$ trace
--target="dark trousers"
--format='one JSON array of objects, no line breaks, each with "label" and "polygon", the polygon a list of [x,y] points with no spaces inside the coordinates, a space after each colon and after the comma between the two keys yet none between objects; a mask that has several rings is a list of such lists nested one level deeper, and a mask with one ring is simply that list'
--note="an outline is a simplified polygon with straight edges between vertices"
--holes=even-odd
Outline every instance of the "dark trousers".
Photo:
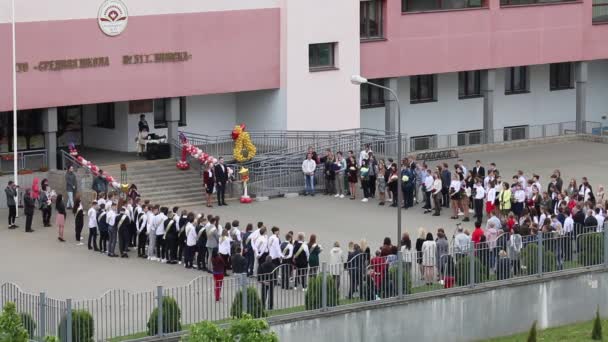
[{"label": "dark trousers", "polygon": [[119,230],[119,251],[121,255],[127,253],[130,241],[131,241],[131,235],[129,229],[130,228],[124,227],[123,228]]},{"label": "dark trousers", "polygon": [[296,272],[295,285],[293,286],[297,287],[300,283],[302,287],[302,288],[306,288],[307,271],[307,267],[298,267]]},{"label": "dark trousers", "polygon": [[449,194],[449,188],[445,187],[441,189],[443,207],[448,208],[449,208],[450,197]]},{"label": "dark trousers", "polygon": [[197,247],[197,252],[198,250],[197,257],[197,266],[199,270],[207,269],[206,265],[207,253],[207,249],[205,245],[198,244]]},{"label": "dark trousers", "polygon": [[567,261],[571,261],[572,259],[573,254],[572,241],[575,240],[575,233],[573,232],[569,232],[565,234],[563,250],[564,258]]},{"label": "dark trousers", "polygon": [[168,237],[165,242],[167,247],[166,258],[171,262],[176,262],[177,260],[177,239],[172,237]]},{"label": "dark trousers", "polygon": [[244,255],[247,263],[247,268],[246,266],[247,271],[247,275],[250,276],[254,274],[254,267],[255,259],[254,255],[252,251],[250,251]]},{"label": "dark trousers", "polygon": [[375,197],[376,191],[376,184],[377,176],[373,175],[375,176],[369,176],[368,184],[368,188],[369,196],[371,197]]},{"label": "dark trousers", "polygon": [[49,206],[45,207],[47,208],[42,209],[42,213],[43,225],[48,226],[50,226],[51,214],[51,207]]},{"label": "dark trousers", "polygon": [[434,214],[436,215],[440,215],[441,206],[442,194],[442,193],[437,192],[437,193],[433,195],[434,207]]},{"label": "dark trousers", "polygon": [[404,200],[404,208],[409,208],[413,206],[413,187],[406,187],[403,192]]},{"label": "dark trousers", "polygon": [[369,180],[366,180],[362,179],[361,181],[361,185],[363,192],[363,194],[364,198],[368,198],[370,197],[369,184]]},{"label": "dark trousers", "polygon": [[138,256],[146,256],[146,243],[147,239],[146,230],[145,227],[138,235],[137,248],[138,246]]},{"label": "dark trousers", "polygon": [[10,205],[12,206],[8,206],[9,210],[8,221],[8,225],[11,226],[15,223],[16,215],[16,206],[14,205]]},{"label": "dark trousers", "polygon": [[431,203],[432,194],[431,191],[426,191],[425,194],[425,206],[422,208],[429,210],[433,209],[432,208]]},{"label": "dark trousers", "polygon": [[75,237],[77,242],[80,242],[81,238],[81,234],[83,229],[83,223],[81,220],[80,223],[77,219],[75,229]]},{"label": "dark trousers", "polygon": [[115,249],[117,242],[118,233],[116,227],[110,227],[108,231],[109,235],[108,252],[109,255],[114,255],[115,253]]},{"label": "dark trousers", "polygon": [[129,240],[128,238],[129,243],[129,247],[136,247],[137,245],[137,241],[136,243],[137,237],[137,229],[135,224],[133,222],[129,227],[128,231],[129,233]]},{"label": "dark trousers", "polygon": [[216,186],[217,200],[219,205],[220,204],[225,204],[225,183],[218,182]]},{"label": "dark trousers", "polygon": [[31,229],[33,217],[33,214],[29,214],[31,215],[26,215],[26,221],[25,232],[33,230]]},{"label": "dark trousers", "polygon": [[156,253],[158,258],[163,259],[167,259],[166,247],[166,243],[164,239],[164,235],[156,235]]},{"label": "dark trousers", "polygon": [[196,246],[185,246],[184,255],[184,263],[186,268],[192,268],[193,266],[194,250],[195,252]]},{"label": "dark trousers", "polygon": [[398,192],[396,188],[392,189],[391,188],[392,198],[392,205],[394,206],[398,206],[401,204],[399,203],[398,202]]},{"label": "dark trousers", "polygon": [[281,272],[281,288],[284,289],[289,289],[289,279],[291,275],[292,271],[292,265],[291,260],[284,260],[282,261]]},{"label": "dark trousers", "polygon": [[262,300],[263,304],[267,310],[273,310],[273,302],[274,282],[272,281],[267,281],[269,282],[264,282],[260,285],[262,285]]},{"label": "dark trousers", "polygon": [[88,247],[88,249],[93,249],[96,251],[98,250],[97,241],[97,228],[95,227],[91,228],[89,228]]},{"label": "dark trousers", "polygon": [[105,231],[100,231],[100,238],[99,247],[102,252],[106,252],[107,250],[107,244],[109,237],[108,231],[107,230]]},{"label": "dark trousers", "polygon": [[177,260],[180,261],[184,261],[185,263],[185,258],[186,242],[182,239],[180,240],[178,240],[177,255]]},{"label": "dark trousers", "polygon": [[474,204],[475,216],[479,222],[480,221],[481,221],[483,217],[483,208],[484,200],[482,199],[474,199]]}]

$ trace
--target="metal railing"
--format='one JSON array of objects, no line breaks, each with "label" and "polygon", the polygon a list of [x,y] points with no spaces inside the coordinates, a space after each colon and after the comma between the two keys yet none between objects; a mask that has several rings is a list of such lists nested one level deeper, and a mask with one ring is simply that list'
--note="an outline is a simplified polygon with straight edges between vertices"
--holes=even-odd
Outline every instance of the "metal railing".
[{"label": "metal railing", "polygon": [[[17,153],[18,163],[18,170],[31,170],[35,171],[40,169],[44,167],[48,167],[47,158],[47,153],[45,149],[41,150],[35,150],[19,152]],[[0,153],[0,172],[8,172],[13,171],[14,164],[13,163],[13,159],[14,157],[12,152],[5,153]]]},{"label": "metal railing", "polygon": [[593,0],[592,9],[592,20],[594,23],[607,22],[608,22],[608,0]]},{"label": "metal railing", "polygon": [[[258,317],[267,317],[307,311],[324,311],[343,305],[405,297],[418,293],[460,287],[474,288],[480,284],[520,277],[538,277],[571,269],[597,267],[608,269],[608,223],[602,227],[584,227],[577,224],[572,232],[540,232],[535,235],[504,235],[492,241],[469,242],[450,245],[446,239],[425,241],[420,250],[408,250],[396,251],[396,247],[385,246],[378,252],[356,249],[342,254],[340,263],[332,264],[309,265],[303,258],[285,260],[270,273],[249,277],[245,274],[231,274],[227,277],[203,275],[182,286],[167,288],[160,287],[137,293],[121,290],[110,290],[99,298],[79,300],[48,298],[44,293],[28,294],[9,282],[0,286],[0,305],[14,301],[31,339],[40,340],[47,335],[58,335],[64,342],[128,340],[152,335],[157,336],[187,330],[190,325],[203,321],[226,322],[245,313]],[[203,257],[199,264],[200,269],[207,261]]]}]

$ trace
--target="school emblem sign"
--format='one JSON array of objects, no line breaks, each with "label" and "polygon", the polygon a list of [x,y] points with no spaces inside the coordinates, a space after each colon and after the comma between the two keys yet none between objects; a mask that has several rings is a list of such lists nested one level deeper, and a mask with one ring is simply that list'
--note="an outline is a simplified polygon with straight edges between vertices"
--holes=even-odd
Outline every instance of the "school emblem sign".
[{"label": "school emblem sign", "polygon": [[98,17],[98,23],[100,28],[103,33],[111,37],[120,35],[126,28],[128,21],[128,13],[126,5],[120,0],[105,0],[99,8]]}]

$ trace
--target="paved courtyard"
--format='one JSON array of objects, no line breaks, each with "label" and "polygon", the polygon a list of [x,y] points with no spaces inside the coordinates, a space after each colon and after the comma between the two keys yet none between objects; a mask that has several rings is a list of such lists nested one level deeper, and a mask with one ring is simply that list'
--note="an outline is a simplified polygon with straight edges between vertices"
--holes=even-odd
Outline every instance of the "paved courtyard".
[{"label": "paved courtyard", "polygon": [[[67,243],[57,242],[55,228],[42,228],[40,211],[36,211],[33,228],[37,231],[32,234],[24,233],[24,217],[18,218],[19,230],[9,231],[4,227],[7,215],[7,210],[0,210],[0,219],[3,225],[0,231],[0,283],[10,281],[31,292],[46,291],[48,295],[61,298],[89,298],[100,295],[109,289],[120,288],[137,291],[152,290],[159,284],[167,287],[183,285],[204,273],[188,270],[176,265],[167,265],[147,261],[134,257],[128,259],[112,258],[87,250],[86,246],[76,246],[74,241],[73,216],[69,213],[66,228]],[[385,236],[396,239],[396,209],[378,206],[376,201],[364,203],[319,195],[313,198],[309,197],[278,199],[246,205],[232,203],[227,207],[217,207],[210,210],[202,206],[188,209],[207,214],[212,213],[220,216],[222,221],[239,219],[243,227],[248,223],[265,222],[268,227],[279,226],[283,234],[290,230],[297,232],[316,233],[325,250],[321,255],[324,261],[334,241],[339,241],[345,251],[348,241],[367,239],[372,249],[377,248]],[[572,176],[578,179],[586,175],[596,190],[599,184],[608,184],[608,149],[606,145],[580,141],[564,143],[542,144],[505,150],[461,155],[467,167],[471,167],[476,159],[481,159],[485,165],[495,161],[504,178],[509,179],[517,169],[522,169],[528,176],[533,172],[541,174],[541,182],[544,188],[553,169],[559,168],[566,184]],[[456,224],[446,212],[440,217],[425,216],[419,206],[403,212],[403,231],[409,232],[414,238],[417,227],[425,227],[435,233],[438,227],[444,227],[451,238]],[[464,227],[472,229],[474,223],[470,222]]]}]

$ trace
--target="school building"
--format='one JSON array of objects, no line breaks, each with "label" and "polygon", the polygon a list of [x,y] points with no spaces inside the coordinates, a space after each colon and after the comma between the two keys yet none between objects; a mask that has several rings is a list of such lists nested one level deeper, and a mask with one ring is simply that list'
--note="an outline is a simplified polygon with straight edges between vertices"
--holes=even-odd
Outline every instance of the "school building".
[{"label": "school building", "polygon": [[[80,146],[123,152],[135,151],[138,116],[145,114],[153,132],[176,140],[178,130],[210,135],[228,134],[235,124],[245,123],[250,130],[336,130],[360,127],[396,131],[396,103],[389,94],[367,85],[359,87],[350,83],[350,77],[357,74],[397,91],[401,105],[401,127],[413,150],[436,147],[439,138],[454,136],[458,145],[524,138],[536,129],[556,129],[583,132],[608,124],[608,0],[141,0],[57,0],[43,3],[33,0],[18,0],[15,7],[18,126],[18,151],[44,154],[50,169],[56,168],[57,151],[72,142]],[[12,153],[12,97],[11,0],[0,0],[0,156]]]}]

